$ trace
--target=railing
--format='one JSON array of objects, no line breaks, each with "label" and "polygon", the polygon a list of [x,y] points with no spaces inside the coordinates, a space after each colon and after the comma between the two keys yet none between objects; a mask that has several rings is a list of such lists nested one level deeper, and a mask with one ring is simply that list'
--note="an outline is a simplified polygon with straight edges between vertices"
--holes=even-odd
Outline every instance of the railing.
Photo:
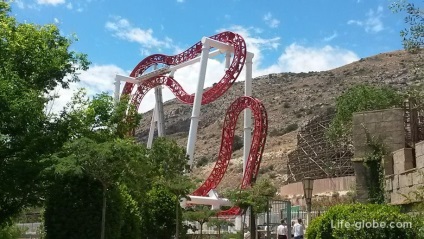
[{"label": "railing", "polygon": [[419,107],[417,103],[413,100],[406,100],[403,105],[404,111],[405,138],[406,146],[415,149],[415,143],[424,140],[424,110]]}]

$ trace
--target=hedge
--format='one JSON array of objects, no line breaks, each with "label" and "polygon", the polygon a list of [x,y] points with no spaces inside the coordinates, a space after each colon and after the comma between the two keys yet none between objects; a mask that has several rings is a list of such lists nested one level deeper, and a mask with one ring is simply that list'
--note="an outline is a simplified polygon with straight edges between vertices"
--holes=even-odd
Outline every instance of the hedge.
[{"label": "hedge", "polygon": [[374,204],[347,204],[345,205],[338,205],[333,207],[323,215],[314,219],[309,226],[306,234],[308,239],[338,239],[342,238],[349,239],[361,239],[365,238],[382,239],[388,239],[411,238],[415,239],[424,238],[424,227],[423,218],[418,217],[414,217],[408,214],[402,213],[399,207],[395,206]]}]

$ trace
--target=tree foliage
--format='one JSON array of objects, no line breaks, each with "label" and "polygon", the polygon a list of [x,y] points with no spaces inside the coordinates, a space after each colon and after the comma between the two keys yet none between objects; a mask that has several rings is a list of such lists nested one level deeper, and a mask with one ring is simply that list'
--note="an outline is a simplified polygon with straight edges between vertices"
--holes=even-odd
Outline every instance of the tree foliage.
[{"label": "tree foliage", "polygon": [[200,205],[196,205],[196,206],[189,208],[184,212],[183,217],[185,220],[193,222],[194,221],[199,223],[200,225],[200,237],[202,237],[203,229],[203,225],[208,222],[213,216],[217,215],[218,212],[216,210],[212,210],[209,206]]},{"label": "tree foliage", "polygon": [[277,189],[270,179],[266,178],[261,178],[258,182],[251,187],[247,189],[241,190],[237,189],[228,191],[226,195],[233,203],[235,205],[243,209],[247,209],[252,206],[254,213],[261,213],[267,211],[267,202],[275,196]]},{"label": "tree foliage", "polygon": [[403,45],[405,49],[409,51],[414,52],[424,47],[424,13],[423,9],[418,7],[413,3],[411,3],[406,0],[398,0],[391,4],[390,7],[394,12],[404,12],[407,14],[404,19],[405,23],[409,25],[404,29],[400,31],[400,35],[402,38]]},{"label": "tree foliage", "polygon": [[364,111],[384,109],[396,106],[401,106],[403,99],[403,95],[391,88],[387,87],[376,87],[364,84],[360,84],[352,87],[345,92],[336,99],[336,114],[329,127],[327,134],[330,140],[334,142],[341,138],[346,138],[351,134],[353,113]]},{"label": "tree foliage", "polygon": [[160,184],[156,184],[149,190],[146,196],[146,202],[142,205],[143,217],[142,215],[143,221],[142,225],[143,227],[143,233],[146,238],[159,239],[167,239],[171,238],[175,234],[176,228],[175,209],[175,205],[176,197],[169,189],[164,186]]},{"label": "tree foliage", "polygon": [[[84,91],[79,91],[70,103],[61,114],[61,126],[68,129],[66,137],[68,140],[59,151],[46,160],[51,166],[47,172],[57,178],[69,177],[73,180],[83,177],[85,181],[92,181],[96,183],[93,189],[93,195],[88,198],[79,191],[78,185],[66,184],[68,188],[73,190],[75,198],[70,197],[73,201],[78,199],[82,202],[80,210],[84,210],[82,205],[102,205],[96,212],[89,210],[87,214],[80,215],[79,223],[84,224],[88,230],[97,235],[101,228],[106,228],[106,238],[141,238],[134,235],[149,235],[149,238],[166,238],[171,236],[175,230],[175,203],[177,198],[175,189],[164,182],[172,182],[173,187],[186,167],[187,157],[184,150],[173,141],[162,138],[155,139],[151,149],[137,143],[132,139],[127,137],[122,129],[132,129],[126,120],[127,106],[121,103],[114,105],[111,97],[105,94],[99,94],[90,99],[85,95]],[[62,226],[68,231],[67,225],[63,223],[53,224],[46,217],[46,226],[47,236],[52,231],[59,231]],[[108,227],[111,221],[131,231],[121,230],[115,226],[113,230]],[[101,218],[105,227],[95,227]],[[68,196],[59,192],[54,192],[64,198]],[[56,183],[61,181],[56,179],[51,187],[54,188]],[[47,203],[46,207],[51,209],[54,205]],[[100,219],[93,216],[98,215],[102,212]],[[122,194],[122,187],[125,187],[125,194]],[[62,211],[70,210],[63,206]],[[94,196],[100,191],[102,195]],[[132,213],[121,213],[128,210]],[[89,223],[95,219],[97,223]],[[45,215],[52,216],[53,212]]]},{"label": "tree foliage", "polygon": [[17,226],[16,225],[8,224],[4,224],[4,225],[0,227],[0,238],[5,239],[18,239],[21,235],[23,232],[23,230]]},{"label": "tree foliage", "polygon": [[44,108],[49,99],[46,94],[57,86],[68,87],[69,83],[78,80],[77,70],[86,70],[89,63],[84,55],[69,50],[70,46],[75,39],[63,37],[56,26],[52,25],[41,26],[27,23],[18,23],[10,13],[10,7],[8,1],[0,1],[0,103],[0,163],[0,213],[0,224],[4,223],[19,212],[26,206],[36,204],[40,202],[44,179],[40,173],[45,166],[40,161],[45,155],[49,155],[62,145],[58,132],[58,126],[56,121],[47,117],[44,113]]},{"label": "tree foliage", "polygon": [[372,203],[383,204],[385,201],[384,195],[385,193],[385,179],[384,168],[382,163],[388,154],[386,147],[380,138],[375,137],[366,132],[367,136],[367,145],[370,150],[365,156],[364,160],[364,164],[367,168],[368,172],[365,177],[368,190],[369,197],[369,202]]},{"label": "tree foliage", "polygon": [[[87,175],[82,175],[78,176],[72,175],[62,175],[56,177],[56,183],[52,185],[46,198],[45,223],[46,239],[53,238],[75,238],[83,239],[100,238],[101,231],[102,203],[102,187],[100,182],[94,180]],[[141,238],[141,229],[140,227],[141,217],[139,213],[137,204],[128,192],[125,186],[119,185],[109,189],[107,194],[108,204],[108,208],[106,216],[106,238],[110,239],[125,238]]]},{"label": "tree foliage", "polygon": [[14,17],[10,16],[10,6],[6,1],[0,1],[0,34],[1,38],[0,45],[1,52],[0,57],[0,61],[2,65],[1,73],[7,73],[16,75],[16,77],[23,80],[26,88],[47,93],[52,90],[58,85],[67,88],[70,82],[78,81],[77,70],[88,70],[88,63],[86,55],[70,51],[69,49],[74,40],[78,40],[74,37],[68,38],[61,36],[58,28],[53,24],[43,25],[43,26],[27,23],[17,23]]},{"label": "tree foliage", "polygon": [[219,218],[211,218],[208,223],[208,226],[213,226],[217,227],[218,231],[218,238],[222,237],[221,236],[221,229],[226,226],[233,226],[235,225],[231,222],[227,220]]}]

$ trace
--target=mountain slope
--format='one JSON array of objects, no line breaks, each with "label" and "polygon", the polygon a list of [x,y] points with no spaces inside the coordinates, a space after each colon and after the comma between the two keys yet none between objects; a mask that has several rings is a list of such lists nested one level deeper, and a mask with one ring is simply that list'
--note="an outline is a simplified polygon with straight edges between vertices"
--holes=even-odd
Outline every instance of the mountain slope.
[{"label": "mountain slope", "polygon": [[[268,136],[261,168],[261,174],[269,176],[279,185],[283,184],[285,180],[287,153],[294,149],[296,145],[296,132],[286,133],[296,127],[304,125],[313,117],[335,105],[335,100],[341,93],[354,84],[363,83],[378,85],[391,85],[398,88],[403,88],[422,81],[416,77],[416,69],[422,70],[424,65],[424,51],[413,55],[402,50],[375,55],[329,71],[302,73],[279,73],[258,77],[253,80],[253,96],[259,98],[264,104],[268,113],[269,121]],[[204,166],[194,169],[193,177],[201,181],[206,178],[214,164],[220,146],[222,125],[226,110],[233,100],[244,94],[243,82],[236,82],[221,98],[210,104],[202,106],[195,156],[195,162],[210,162]],[[186,147],[188,132],[190,124],[191,107],[180,103],[175,99],[164,103],[166,134],[177,141],[181,146]],[[241,165],[242,149],[233,152],[232,162],[220,187],[235,187],[241,178]],[[150,123],[151,111],[145,114],[137,132],[137,138],[142,142],[146,142]],[[242,114],[239,119],[236,134],[242,137]]]}]

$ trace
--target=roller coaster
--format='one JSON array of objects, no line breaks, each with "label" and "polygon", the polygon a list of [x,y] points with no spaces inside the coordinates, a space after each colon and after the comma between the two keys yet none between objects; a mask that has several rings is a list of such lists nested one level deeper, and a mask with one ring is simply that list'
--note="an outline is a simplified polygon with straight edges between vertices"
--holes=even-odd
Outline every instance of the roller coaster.
[{"label": "roller coaster", "polygon": [[[212,102],[219,98],[230,88],[240,75],[244,66],[246,65],[245,94],[231,103],[226,112],[222,133],[220,149],[216,163],[210,174],[200,187],[195,190],[188,198],[192,199],[187,203],[194,204],[211,204],[213,209],[225,205],[231,205],[227,199],[219,198],[215,190],[224,176],[231,158],[235,128],[240,113],[244,110],[244,137],[243,176],[239,189],[244,189],[250,186],[257,178],[267,135],[268,123],[267,114],[264,106],[259,99],[251,97],[252,91],[252,63],[253,53],[247,51],[244,39],[238,34],[227,31],[209,37],[205,37],[188,49],[176,55],[170,56],[162,54],[151,55],[140,61],[128,76],[117,75],[115,82],[115,99],[119,101],[120,91],[120,82],[125,80],[121,95],[130,95],[130,103],[138,109],[144,97],[149,90],[155,89],[156,104],[153,113],[148,142],[148,147],[151,147],[156,123],[157,123],[159,136],[165,136],[162,95],[162,86],[168,87],[178,100],[185,104],[193,105],[191,121],[187,146],[187,151],[190,166],[192,166],[201,106]],[[173,76],[178,69],[194,64],[200,61],[200,68],[196,94],[188,94]],[[221,80],[204,92],[204,87],[207,65],[209,58],[225,53],[225,73]],[[220,215],[224,216],[239,215],[243,213],[241,209],[233,206],[229,210],[221,211]],[[252,115],[254,120],[252,132]],[[156,68],[160,64],[162,68]],[[153,70],[147,73],[153,66]]]}]

